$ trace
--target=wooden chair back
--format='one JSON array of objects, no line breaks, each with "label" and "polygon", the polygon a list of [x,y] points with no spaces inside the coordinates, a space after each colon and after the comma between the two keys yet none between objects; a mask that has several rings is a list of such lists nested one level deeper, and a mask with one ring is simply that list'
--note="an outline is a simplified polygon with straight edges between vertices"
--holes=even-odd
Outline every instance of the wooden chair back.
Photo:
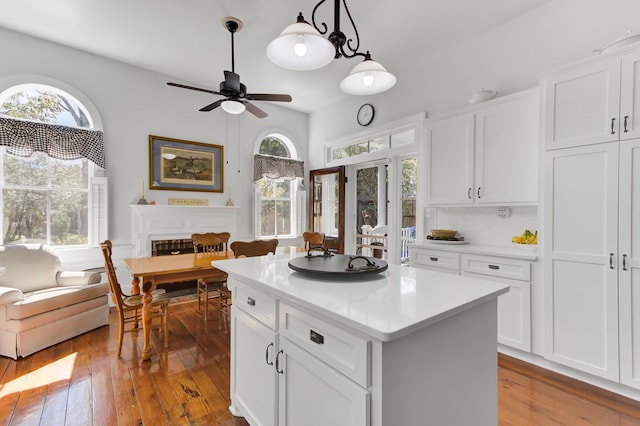
[{"label": "wooden chair back", "polygon": [[230,233],[226,232],[221,233],[196,233],[192,234],[191,238],[193,242],[194,253],[205,252],[212,252],[227,251],[228,247],[228,241],[230,237]]},{"label": "wooden chair back", "polygon": [[193,242],[194,253],[212,251],[224,251],[228,250],[228,241],[230,237],[230,233],[226,232],[216,233],[210,232],[212,233],[196,233],[192,234],[191,238]]},{"label": "wooden chair back", "polygon": [[304,232],[303,237],[305,244],[305,249],[323,247],[325,239],[325,234],[320,232]]},{"label": "wooden chair back", "polygon": [[109,239],[100,244],[104,259],[106,273],[113,303],[114,303],[119,311],[123,311],[123,293],[117,278],[112,260],[112,243]]},{"label": "wooden chair back", "polygon": [[236,258],[241,257],[245,257],[262,256],[271,253],[275,254],[278,243],[278,239],[273,239],[269,240],[256,240],[248,242],[244,241],[233,241],[230,246]]}]

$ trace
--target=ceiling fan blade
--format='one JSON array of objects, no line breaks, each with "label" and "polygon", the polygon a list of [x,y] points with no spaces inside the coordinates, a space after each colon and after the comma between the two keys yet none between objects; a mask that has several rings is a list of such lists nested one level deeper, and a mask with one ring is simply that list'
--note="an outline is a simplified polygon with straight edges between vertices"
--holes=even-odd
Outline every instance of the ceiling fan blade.
[{"label": "ceiling fan blade", "polygon": [[199,111],[206,112],[210,111],[220,106],[226,99],[220,99],[200,109]]},{"label": "ceiling fan blade", "polygon": [[221,95],[219,92],[207,89],[199,88],[191,86],[176,83],[168,82],[167,85],[175,87],[193,90],[199,91],[203,92],[217,95]]},{"label": "ceiling fan blade", "polygon": [[288,102],[292,102],[292,97],[287,94],[248,94],[244,97],[249,100],[262,101],[267,101]]},{"label": "ceiling fan blade", "polygon": [[264,118],[268,116],[268,114],[264,111],[257,107],[253,104],[249,102],[245,101],[243,102],[245,105],[247,110],[251,113],[258,118]]},{"label": "ceiling fan blade", "polygon": [[239,75],[234,72],[226,71],[227,70],[224,71],[225,77],[225,84],[227,88],[239,93],[241,90],[240,79]]}]

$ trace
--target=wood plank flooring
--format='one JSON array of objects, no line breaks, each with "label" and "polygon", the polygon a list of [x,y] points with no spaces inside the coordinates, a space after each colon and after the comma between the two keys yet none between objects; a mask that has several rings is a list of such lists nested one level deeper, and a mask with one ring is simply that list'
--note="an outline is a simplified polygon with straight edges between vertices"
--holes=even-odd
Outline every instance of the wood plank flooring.
[{"label": "wood plank flooring", "polygon": [[[110,324],[17,361],[0,356],[0,425],[247,425],[243,418],[234,418],[229,411],[229,332],[218,328],[217,316],[212,304],[208,323],[204,323],[193,302],[170,305],[170,348],[154,355],[151,362],[141,362],[142,332],[125,334],[121,359],[116,359],[117,339],[117,318],[112,311]],[[499,425],[640,425],[640,403],[555,374],[512,358],[499,355]],[[151,338],[154,349],[163,347],[155,332]],[[465,402],[460,400],[461,410]]]}]

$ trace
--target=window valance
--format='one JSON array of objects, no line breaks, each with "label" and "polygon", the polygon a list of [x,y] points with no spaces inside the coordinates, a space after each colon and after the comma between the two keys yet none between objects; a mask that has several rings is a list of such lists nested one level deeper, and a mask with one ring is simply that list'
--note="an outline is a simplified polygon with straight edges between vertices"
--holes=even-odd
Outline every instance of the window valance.
[{"label": "window valance", "polygon": [[81,129],[70,127],[0,117],[0,146],[7,146],[10,154],[27,157],[36,151],[43,152],[53,158],[64,160],[71,160],[81,158],[87,158],[102,168],[106,168],[104,148],[102,131]]},{"label": "window valance", "polygon": [[257,181],[264,177],[267,177],[273,179],[283,178],[288,180],[292,180],[296,178],[304,178],[304,162],[299,160],[255,154],[254,157],[254,181]]}]

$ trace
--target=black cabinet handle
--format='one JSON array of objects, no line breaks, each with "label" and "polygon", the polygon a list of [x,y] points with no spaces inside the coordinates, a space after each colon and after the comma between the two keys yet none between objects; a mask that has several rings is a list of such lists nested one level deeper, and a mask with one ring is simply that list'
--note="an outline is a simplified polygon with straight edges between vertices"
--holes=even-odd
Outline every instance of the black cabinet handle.
[{"label": "black cabinet handle", "polygon": [[285,372],[280,368],[280,355],[285,351],[281,350],[277,353],[277,354],[275,362],[275,369],[277,373],[282,374]]},{"label": "black cabinet handle", "polygon": [[612,135],[615,134],[614,128],[615,122],[615,118],[612,118],[611,121],[611,133]]},{"label": "black cabinet handle", "polygon": [[479,200],[481,197],[480,195],[481,187],[478,187],[477,192],[477,196]]},{"label": "black cabinet handle", "polygon": [[622,256],[622,266],[623,264],[622,270],[625,271],[627,270],[626,264],[626,260],[627,256],[628,255],[624,254]]},{"label": "black cabinet handle", "polygon": [[610,269],[614,269],[613,265],[613,261],[614,253],[610,253],[609,265]]},{"label": "black cabinet handle", "polygon": [[313,330],[310,330],[310,340],[315,343],[318,344],[323,344],[324,342],[324,336],[318,333]]},{"label": "black cabinet handle", "polygon": [[247,300],[247,304],[251,306],[255,306],[256,302],[254,298],[250,297],[248,297]]},{"label": "black cabinet handle", "polygon": [[430,257],[430,261],[436,262],[440,259],[439,258],[435,257]]},{"label": "black cabinet handle", "polygon": [[467,196],[468,194],[468,199],[471,199],[472,198],[471,194],[472,188],[468,188],[468,192]]},{"label": "black cabinet handle", "polygon": [[500,266],[498,265],[489,264],[488,267],[490,269],[495,270],[499,270],[500,268]]},{"label": "black cabinet handle", "polygon": [[274,346],[274,343],[272,342],[266,347],[265,354],[265,360],[266,364],[272,366],[274,365],[272,361],[269,361],[269,348]]},{"label": "black cabinet handle", "polygon": [[628,115],[624,117],[624,132],[627,133],[628,131],[627,124],[628,126],[628,120],[629,116]]}]

